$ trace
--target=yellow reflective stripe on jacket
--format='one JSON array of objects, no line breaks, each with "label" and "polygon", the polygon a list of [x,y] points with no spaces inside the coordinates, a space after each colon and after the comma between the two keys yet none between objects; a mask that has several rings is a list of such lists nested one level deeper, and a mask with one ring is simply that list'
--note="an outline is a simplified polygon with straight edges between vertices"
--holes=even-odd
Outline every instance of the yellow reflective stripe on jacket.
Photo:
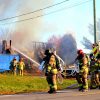
[{"label": "yellow reflective stripe on jacket", "polygon": [[25,66],[24,62],[19,62],[19,69],[23,70]]},{"label": "yellow reflective stripe on jacket", "polygon": [[97,56],[99,52],[98,51],[98,47],[96,47],[98,46],[94,47],[92,51],[95,57],[97,57]]},{"label": "yellow reflective stripe on jacket", "polygon": [[50,72],[51,70],[51,66],[48,66],[47,71]]},{"label": "yellow reflective stripe on jacket", "polygon": [[57,74],[58,72],[56,68],[51,70],[52,74]]},{"label": "yellow reflective stripe on jacket", "polygon": [[84,65],[80,71],[81,73],[86,72],[84,73],[88,73],[88,68],[85,64],[85,67]]},{"label": "yellow reflective stripe on jacket", "polygon": [[47,68],[47,71],[52,73],[53,74],[57,74],[58,73],[57,68],[53,68],[53,67],[49,65]]}]

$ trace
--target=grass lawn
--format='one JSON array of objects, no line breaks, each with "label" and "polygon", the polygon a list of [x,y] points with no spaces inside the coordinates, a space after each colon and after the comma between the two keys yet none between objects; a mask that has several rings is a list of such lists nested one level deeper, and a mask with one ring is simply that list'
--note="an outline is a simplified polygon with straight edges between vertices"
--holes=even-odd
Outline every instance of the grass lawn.
[{"label": "grass lawn", "polygon": [[[8,74],[0,74],[0,94],[11,94],[20,93],[35,92],[48,91],[49,88],[46,80],[45,77],[36,76],[32,76],[26,75],[22,77],[23,76],[15,76]],[[72,79],[64,79],[64,80],[63,84],[58,84],[58,89],[64,89],[69,86],[76,83],[76,80]]]}]

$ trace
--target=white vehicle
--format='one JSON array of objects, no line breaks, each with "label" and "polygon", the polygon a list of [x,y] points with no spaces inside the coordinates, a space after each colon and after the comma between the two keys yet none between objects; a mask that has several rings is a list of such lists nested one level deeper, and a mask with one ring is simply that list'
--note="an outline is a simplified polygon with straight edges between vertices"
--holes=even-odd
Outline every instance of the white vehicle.
[{"label": "white vehicle", "polygon": [[62,75],[64,78],[69,77],[75,77],[77,75],[75,74],[79,72],[79,68],[77,64],[73,64],[75,65],[68,66],[68,68],[64,69],[62,73]]}]

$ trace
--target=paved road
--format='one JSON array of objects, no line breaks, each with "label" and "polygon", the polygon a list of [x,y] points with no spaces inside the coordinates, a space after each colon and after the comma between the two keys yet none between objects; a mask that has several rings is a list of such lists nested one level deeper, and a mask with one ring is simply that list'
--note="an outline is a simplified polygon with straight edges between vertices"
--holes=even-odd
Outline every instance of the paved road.
[{"label": "paved road", "polygon": [[44,92],[40,92],[27,94],[28,93],[24,94],[10,95],[0,95],[0,100],[100,100],[100,90],[90,90],[87,92],[80,92],[74,89],[75,90],[67,90],[59,91],[55,94],[49,94]]}]

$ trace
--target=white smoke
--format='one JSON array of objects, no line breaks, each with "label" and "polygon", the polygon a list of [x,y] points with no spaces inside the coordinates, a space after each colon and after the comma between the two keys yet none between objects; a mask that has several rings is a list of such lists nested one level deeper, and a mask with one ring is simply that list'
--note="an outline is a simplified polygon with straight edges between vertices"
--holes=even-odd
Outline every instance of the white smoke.
[{"label": "white smoke", "polygon": [[[0,36],[2,33],[2,38],[5,39],[12,40],[12,41],[16,48],[22,49],[22,48],[33,47],[29,44],[33,41],[41,41],[41,37],[45,36],[45,34],[41,33],[41,31],[43,27],[44,26],[42,20],[43,22],[43,18],[41,17],[42,18],[38,18],[33,20],[29,20],[21,22],[10,24],[8,24],[0,26]],[[34,11],[38,9],[44,8],[51,5],[52,3],[52,1],[50,0],[40,0],[42,1],[38,0],[1,0],[0,3],[1,4],[0,9],[0,15],[1,15],[0,19],[7,18],[8,16],[8,18],[12,16],[20,15],[26,13]],[[30,18],[34,17],[33,18],[40,15],[44,13],[43,11],[39,11],[39,12],[34,13],[24,16],[17,17],[12,19],[8,19],[10,20],[0,22],[0,24],[2,24],[21,20]]]},{"label": "white smoke", "polygon": [[73,63],[74,62],[77,55],[77,45],[75,39],[72,35],[73,34],[65,34],[61,39],[59,49],[59,54],[63,60],[64,60],[67,65]]}]

